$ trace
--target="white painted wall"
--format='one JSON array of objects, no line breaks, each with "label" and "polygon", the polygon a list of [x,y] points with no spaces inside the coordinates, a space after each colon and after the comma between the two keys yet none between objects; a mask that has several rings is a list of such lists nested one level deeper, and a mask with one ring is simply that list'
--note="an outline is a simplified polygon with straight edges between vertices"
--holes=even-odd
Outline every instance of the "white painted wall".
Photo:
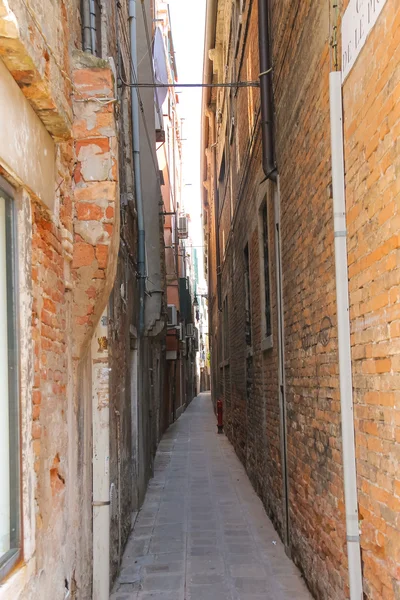
[{"label": "white painted wall", "polygon": [[41,200],[48,208],[53,209],[55,195],[54,191],[55,171],[55,144],[43,124],[33,110],[5,65],[0,58],[0,163],[21,185],[29,190]]},{"label": "white painted wall", "polygon": [[109,409],[109,368],[107,340],[108,334],[108,312],[106,308],[95,331],[92,342],[92,409],[93,443],[93,600],[108,600],[109,596],[110,576],[110,504],[110,470],[110,432]]}]

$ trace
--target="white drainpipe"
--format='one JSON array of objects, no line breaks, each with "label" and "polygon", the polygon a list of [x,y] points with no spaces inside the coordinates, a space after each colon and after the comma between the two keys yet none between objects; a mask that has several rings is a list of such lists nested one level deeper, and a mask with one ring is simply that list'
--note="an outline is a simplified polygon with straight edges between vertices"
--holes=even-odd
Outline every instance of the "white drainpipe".
[{"label": "white drainpipe", "polygon": [[94,333],[92,344],[92,416],[93,438],[93,600],[109,600],[110,576],[110,473],[109,469],[110,435],[109,408],[109,366],[107,345],[108,327],[108,313],[106,308]]},{"label": "white drainpipe", "polygon": [[350,600],[362,600],[363,596],[357,488],[352,381],[349,304],[346,216],[345,193],[343,126],[342,93],[341,71],[330,72],[330,108],[331,130],[332,174],[334,222],[337,311],[339,360],[339,372],[341,411],[342,444],[347,544],[350,596]]}]

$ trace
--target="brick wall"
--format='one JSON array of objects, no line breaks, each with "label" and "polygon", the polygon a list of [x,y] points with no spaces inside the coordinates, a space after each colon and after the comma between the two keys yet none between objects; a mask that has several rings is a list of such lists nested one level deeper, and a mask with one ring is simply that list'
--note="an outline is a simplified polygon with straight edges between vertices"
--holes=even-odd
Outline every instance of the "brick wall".
[{"label": "brick wall", "polygon": [[[91,565],[92,551],[92,485],[91,376],[90,343],[94,328],[107,301],[115,274],[119,227],[118,163],[114,76],[109,63],[70,50],[81,45],[77,2],[54,4],[31,2],[29,7],[17,1],[8,3],[0,2],[0,55],[26,98],[26,110],[31,111],[28,101],[38,117],[35,131],[17,131],[16,139],[30,139],[44,125],[51,136],[46,138],[56,157],[53,182],[51,173],[41,173],[54,197],[41,199],[30,184],[8,167],[8,155],[1,156],[2,174],[14,188],[18,215],[18,238],[26,256],[19,255],[23,286],[20,291],[21,375],[21,437],[22,469],[23,563],[1,587],[0,598],[64,598],[67,588],[81,597],[91,597],[92,579]],[[37,139],[37,153],[46,152]]]},{"label": "brick wall", "polygon": [[[224,401],[225,429],[279,533],[285,539],[285,511],[282,460],[282,415],[286,415],[289,522],[289,548],[316,598],[342,599],[349,596],[342,464],[331,172],[329,97],[328,75],[332,65],[329,41],[337,13],[326,3],[271,3],[271,18],[276,146],[279,181],[280,225],[284,338],[285,411],[279,403],[279,354],[277,290],[274,186],[262,183],[258,90],[239,89],[232,99],[236,126],[231,145],[226,139],[225,128],[229,106],[228,94],[212,95],[210,108],[217,114],[217,156],[227,155],[226,186],[232,185],[234,213],[228,216],[224,205],[216,233],[212,216],[215,208],[212,161],[208,161],[207,190],[209,236],[210,331],[218,332],[213,344],[212,373],[214,399],[221,395]],[[367,598],[397,598],[399,576],[398,465],[397,362],[399,325],[398,217],[399,191],[397,180],[398,79],[399,65],[397,30],[400,16],[396,1],[388,0],[375,28],[343,88],[349,252],[349,268],[357,462],[364,591]],[[258,41],[257,2],[247,2],[234,72],[243,81],[250,73],[258,73]],[[268,205],[272,325],[272,347],[267,348],[263,339],[262,255],[258,209],[265,197]],[[220,235],[222,272],[221,297],[229,300],[229,331],[223,331],[223,312],[218,312],[217,301],[215,235]],[[245,280],[244,247],[249,246],[252,333],[251,347],[247,347],[245,325]],[[229,355],[224,364],[215,347],[224,335],[229,337]],[[217,25],[217,48],[228,48],[228,33]],[[218,18],[229,22],[228,7],[220,1]],[[227,60],[229,72],[233,63],[232,47]],[[222,229],[227,251],[222,255]],[[210,129],[209,146],[215,139]]]},{"label": "brick wall", "polygon": [[400,598],[400,508],[399,463],[400,420],[399,405],[400,392],[399,368],[400,332],[399,275],[400,187],[398,177],[400,166],[399,144],[400,120],[400,63],[399,40],[400,8],[397,2],[388,0],[367,42],[343,86],[347,210],[351,329],[357,453],[357,464],[362,556],[367,598]]},{"label": "brick wall", "polygon": [[[222,300],[227,299],[228,309],[228,332],[223,331],[223,312],[218,312],[215,271],[216,255],[214,232],[214,198],[212,193],[206,196],[211,200],[207,218],[210,229],[210,331],[219,330],[213,345],[213,397],[223,394],[225,431],[245,465],[252,481],[276,526],[282,531],[282,493],[280,445],[277,364],[277,337],[276,290],[273,284],[271,293],[273,328],[276,337],[271,349],[263,350],[261,280],[259,209],[262,203],[266,201],[268,188],[265,182],[261,187],[261,148],[259,132],[260,114],[259,90],[253,88],[225,94],[225,107],[230,102],[235,119],[233,136],[225,135],[225,126],[229,135],[229,117],[224,118],[218,127],[218,148],[217,155],[221,157],[225,147],[226,175],[225,185],[226,195],[220,203],[221,214],[219,223],[222,279]],[[238,79],[246,79],[248,74],[258,73],[258,34],[257,7],[255,2],[247,4],[243,28],[246,37],[241,39],[235,70]],[[252,340],[250,349],[246,347],[245,313],[245,273],[244,250],[248,243],[251,287]],[[272,199],[268,196],[268,208],[270,243],[270,277],[272,284],[275,278],[274,243],[274,208]],[[219,336],[221,349],[223,336],[228,336],[228,357],[223,360],[216,352],[216,344]],[[229,65],[232,60],[232,49],[230,49]],[[224,104],[223,98],[215,109]],[[212,159],[208,170],[212,172]],[[212,181],[207,189],[212,189]]]},{"label": "brick wall", "polygon": [[[274,79],[276,106],[277,151],[280,177],[283,290],[285,334],[285,363],[288,446],[290,544],[294,559],[302,568],[316,597],[342,598],[347,596],[347,578],[340,423],[339,383],[338,379],[332,203],[330,183],[330,155],[328,74],[330,69],[328,48],[329,18],[327,7],[303,3],[297,14],[282,14],[278,7],[273,13],[273,24],[285,18],[295,19],[294,28],[282,33],[282,39],[273,42],[274,54],[279,69]],[[291,42],[284,63],[282,55],[290,38]],[[323,341],[322,333],[326,328],[328,344]],[[309,31],[315,32],[310,43]]]}]

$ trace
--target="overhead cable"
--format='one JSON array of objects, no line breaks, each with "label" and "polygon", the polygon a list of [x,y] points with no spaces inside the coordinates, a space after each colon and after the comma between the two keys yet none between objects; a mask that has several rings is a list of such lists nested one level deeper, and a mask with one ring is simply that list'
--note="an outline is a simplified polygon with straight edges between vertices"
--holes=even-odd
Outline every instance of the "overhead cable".
[{"label": "overhead cable", "polygon": [[121,82],[126,86],[130,87],[143,88],[225,88],[260,87],[260,81],[238,81],[240,82],[218,83],[185,83],[187,84],[179,83],[158,84],[154,83],[135,83],[129,84],[125,82]]}]

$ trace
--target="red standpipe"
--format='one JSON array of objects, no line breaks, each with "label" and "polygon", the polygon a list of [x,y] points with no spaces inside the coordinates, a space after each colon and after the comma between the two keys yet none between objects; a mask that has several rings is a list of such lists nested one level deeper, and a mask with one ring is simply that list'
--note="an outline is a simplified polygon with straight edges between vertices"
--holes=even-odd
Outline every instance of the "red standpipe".
[{"label": "red standpipe", "polygon": [[218,400],[217,403],[217,418],[218,434],[222,434],[223,432],[223,404],[222,400]]}]

